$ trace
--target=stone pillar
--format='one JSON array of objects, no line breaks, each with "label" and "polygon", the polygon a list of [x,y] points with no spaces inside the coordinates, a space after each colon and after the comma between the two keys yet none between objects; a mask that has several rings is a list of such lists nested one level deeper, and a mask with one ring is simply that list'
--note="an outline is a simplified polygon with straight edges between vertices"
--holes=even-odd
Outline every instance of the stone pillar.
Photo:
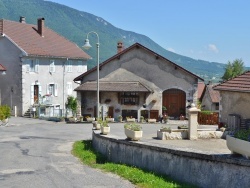
[{"label": "stone pillar", "polygon": [[76,116],[78,119],[81,115],[82,117],[81,112],[81,92],[77,91],[77,109]]},{"label": "stone pillar", "polygon": [[197,130],[198,124],[197,117],[198,119],[198,112],[201,110],[196,108],[194,102],[193,104],[192,102],[191,107],[188,111],[189,116],[189,120],[188,124],[189,128],[188,130],[189,130],[188,138],[191,140],[197,140],[198,136]]}]

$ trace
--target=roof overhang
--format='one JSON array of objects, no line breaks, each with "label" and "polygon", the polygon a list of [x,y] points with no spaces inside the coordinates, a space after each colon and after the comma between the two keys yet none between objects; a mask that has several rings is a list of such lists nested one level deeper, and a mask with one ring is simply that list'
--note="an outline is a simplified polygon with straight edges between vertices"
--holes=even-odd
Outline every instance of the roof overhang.
[{"label": "roof overhang", "polygon": [[[99,91],[114,92],[141,92],[148,93],[152,92],[152,90],[148,88],[148,87],[137,81],[133,82],[106,82],[102,81],[100,82],[99,83]],[[90,82],[85,82],[75,89],[75,91],[97,91],[97,83],[96,81],[92,81]]]}]

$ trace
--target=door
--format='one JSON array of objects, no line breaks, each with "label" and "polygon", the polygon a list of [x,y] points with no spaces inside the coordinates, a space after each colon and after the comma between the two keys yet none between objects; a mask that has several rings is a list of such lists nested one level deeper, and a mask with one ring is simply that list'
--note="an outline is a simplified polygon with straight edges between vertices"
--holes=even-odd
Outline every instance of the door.
[{"label": "door", "polygon": [[183,115],[185,115],[186,103],[186,97],[185,92],[181,91],[183,90],[175,89],[170,89],[163,92],[163,104],[161,104],[167,108],[167,112],[169,116],[174,117],[178,117],[182,114]]},{"label": "door", "polygon": [[108,117],[109,117],[113,118],[113,114],[114,108],[113,106],[109,106],[108,111]]},{"label": "door", "polygon": [[34,103],[37,104],[38,104],[39,100],[39,89],[38,85],[34,85]]},{"label": "door", "polygon": [[159,111],[157,110],[150,110],[150,119],[156,119],[158,122],[159,115]]}]

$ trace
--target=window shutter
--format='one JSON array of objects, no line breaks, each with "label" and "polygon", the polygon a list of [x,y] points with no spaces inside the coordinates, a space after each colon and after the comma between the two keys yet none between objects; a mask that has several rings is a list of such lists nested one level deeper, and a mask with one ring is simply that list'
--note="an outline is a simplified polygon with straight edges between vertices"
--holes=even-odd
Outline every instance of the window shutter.
[{"label": "window shutter", "polygon": [[54,91],[55,89],[54,94],[56,96],[58,96],[58,84],[54,84]]},{"label": "window shutter", "polygon": [[45,94],[49,94],[49,84],[47,84],[47,93]]},{"label": "window shutter", "polygon": [[35,66],[35,72],[39,72],[39,61],[40,60],[36,59]]},{"label": "window shutter", "polygon": [[34,85],[31,85],[30,92],[31,105],[35,104],[34,103]]},{"label": "window shutter", "polygon": [[42,96],[42,86],[40,85],[38,85],[39,89],[39,96]]},{"label": "window shutter", "polygon": [[26,68],[26,72],[30,72],[30,63],[28,59],[27,61]]}]

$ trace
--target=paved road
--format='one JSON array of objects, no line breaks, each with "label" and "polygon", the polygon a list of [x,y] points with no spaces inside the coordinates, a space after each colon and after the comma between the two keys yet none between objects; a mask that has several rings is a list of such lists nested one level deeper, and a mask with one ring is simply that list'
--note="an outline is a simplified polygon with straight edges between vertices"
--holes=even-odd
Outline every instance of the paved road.
[{"label": "paved road", "polygon": [[104,173],[98,170],[90,168],[80,163],[77,158],[71,155],[72,143],[77,140],[82,140],[91,139],[92,129],[92,124],[73,124],[57,123],[41,120],[21,118],[11,118],[8,127],[0,127],[0,187],[8,188],[11,187],[26,187],[44,188],[57,187],[63,188],[76,187],[96,187],[94,188],[108,187],[113,188],[117,187],[121,188],[134,187],[131,183],[116,176],[108,173]]}]

